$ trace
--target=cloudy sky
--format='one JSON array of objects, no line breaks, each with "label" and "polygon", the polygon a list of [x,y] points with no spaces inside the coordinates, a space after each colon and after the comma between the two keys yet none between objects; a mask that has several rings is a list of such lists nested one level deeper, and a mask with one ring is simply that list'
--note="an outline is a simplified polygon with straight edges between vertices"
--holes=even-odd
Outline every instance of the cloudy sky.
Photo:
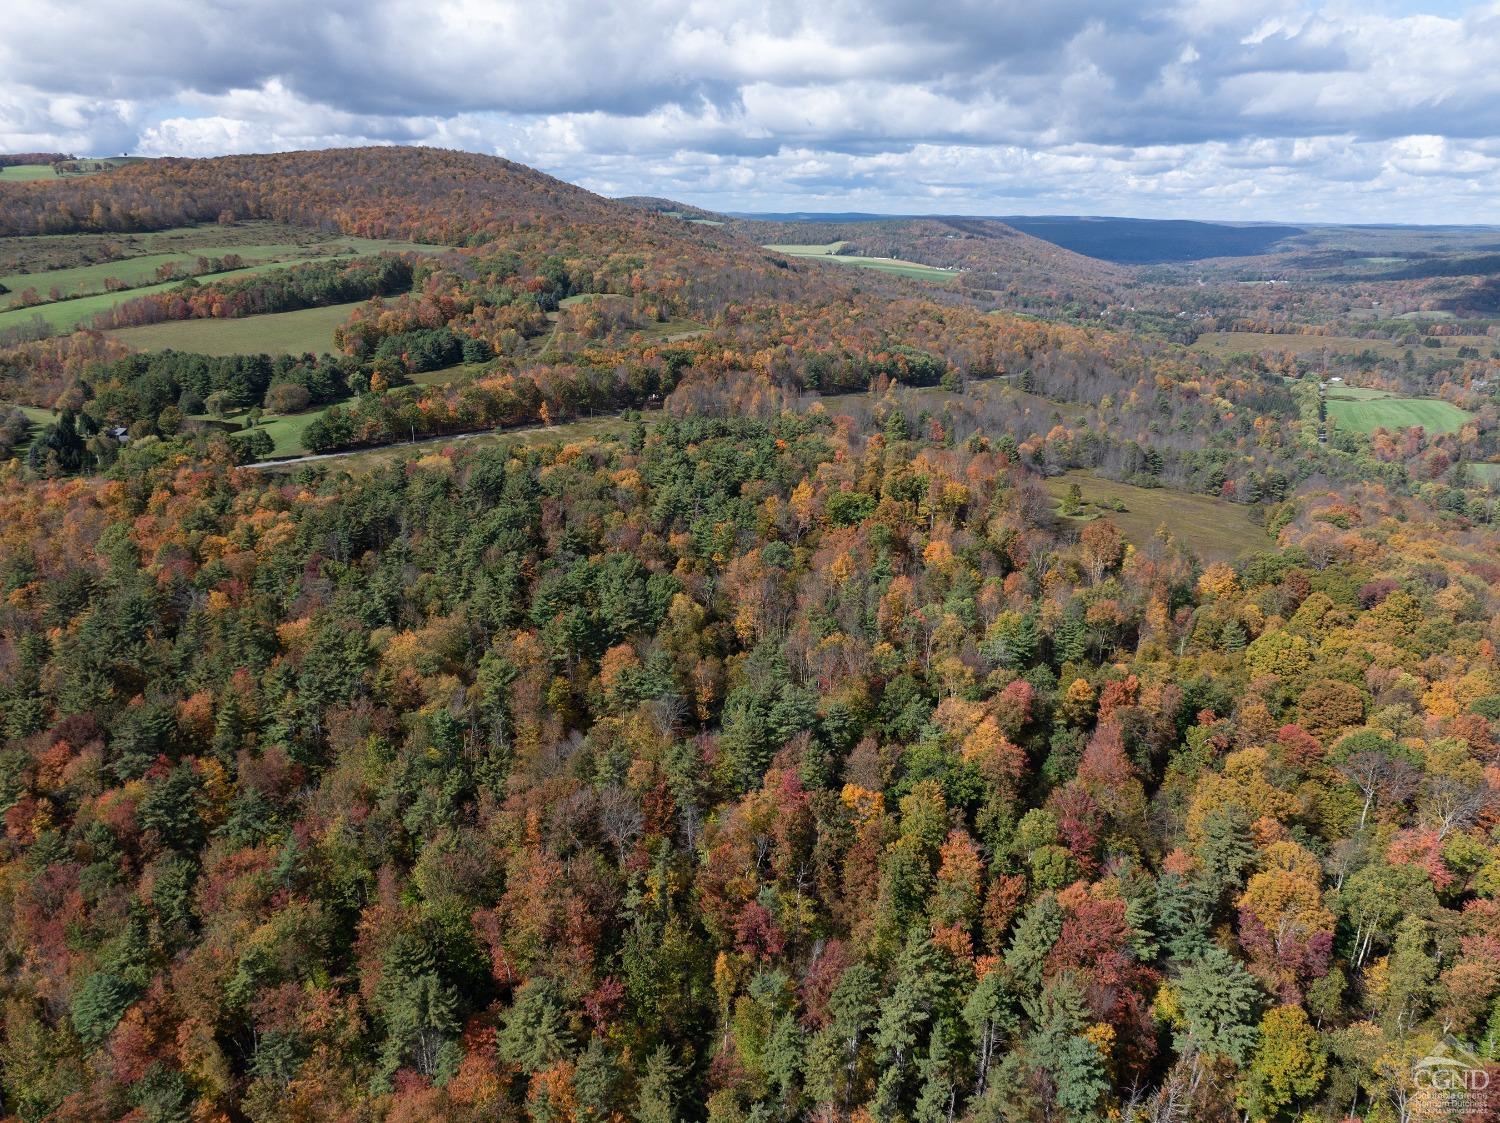
[{"label": "cloudy sky", "polygon": [[0,46],[0,151],[63,149],[81,154],[201,155],[373,143],[424,143],[503,154],[606,194],[662,194],[720,210],[874,210],[895,213],[1088,213],[1238,219],[1500,223],[1500,2],[1381,0],[1311,4],[1288,0],[939,0],[761,0],[32,0],[10,0]]}]

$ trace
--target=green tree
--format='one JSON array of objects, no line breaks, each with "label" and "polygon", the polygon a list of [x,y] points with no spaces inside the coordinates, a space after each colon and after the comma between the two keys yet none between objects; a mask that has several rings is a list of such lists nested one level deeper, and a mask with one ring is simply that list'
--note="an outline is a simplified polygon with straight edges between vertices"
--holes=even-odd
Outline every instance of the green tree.
[{"label": "green tree", "polygon": [[1186,1024],[1186,1041],[1209,1057],[1226,1057],[1241,1067],[1249,1061],[1259,1039],[1258,1020],[1264,994],[1249,972],[1232,956],[1217,946],[1211,944],[1178,975],[1175,986]]}]

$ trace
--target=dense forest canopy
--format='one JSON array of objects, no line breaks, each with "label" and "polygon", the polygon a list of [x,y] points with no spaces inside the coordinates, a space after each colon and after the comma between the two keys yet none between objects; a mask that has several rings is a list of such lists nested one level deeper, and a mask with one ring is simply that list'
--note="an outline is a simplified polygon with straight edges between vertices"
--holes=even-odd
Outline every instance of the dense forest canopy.
[{"label": "dense forest canopy", "polygon": [[[1435,1056],[1466,1094],[1500,1072],[1500,589],[1493,356],[1372,367],[1370,393],[1423,390],[1466,416],[1452,431],[1343,429],[1329,420],[1330,352],[1211,353],[1049,297],[1049,317],[1015,315],[1005,293],[1037,268],[1029,238],[994,290],[967,278],[936,286],[783,258],[743,231],[608,201],[499,159],[399,148],[136,164],[88,179],[0,186],[0,229],[17,236],[269,219],[443,246],[198,284],[117,307],[121,323],[229,319],[357,301],[321,356],[137,351],[102,329],[11,342],[1,354],[0,538],[0,1108],[15,1120],[530,1120],[534,1123],[1094,1121],[1492,1118],[1428,1075]],[[1239,515],[1254,533],[1211,563],[1173,533],[1046,487],[1083,473]],[[316,408],[304,439],[319,453],[538,425],[540,439],[418,445],[403,456],[246,466],[267,451],[192,416]],[[1099,265],[1074,295],[1172,321],[1200,290]],[[864,235],[943,243],[977,274],[1005,232],[923,226]],[[1211,315],[1253,316],[1263,296],[1227,287]],[[1302,328],[1346,297],[1309,284]]]}]

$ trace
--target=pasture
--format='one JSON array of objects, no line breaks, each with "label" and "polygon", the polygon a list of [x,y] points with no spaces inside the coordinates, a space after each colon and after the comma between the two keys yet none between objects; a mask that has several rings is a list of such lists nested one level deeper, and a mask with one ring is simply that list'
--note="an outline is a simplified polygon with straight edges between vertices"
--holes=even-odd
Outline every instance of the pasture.
[{"label": "pasture", "polygon": [[1420,426],[1430,433],[1444,433],[1456,431],[1473,416],[1448,402],[1426,398],[1370,397],[1352,399],[1329,394],[1326,405],[1328,415],[1338,428],[1366,434],[1373,433],[1378,427],[1392,430]]},{"label": "pasture", "polygon": [[[95,315],[134,297],[164,291],[184,280],[156,281],[158,267],[175,264],[185,276],[199,258],[237,254],[246,264],[240,269],[203,275],[200,283],[230,281],[261,272],[315,260],[348,260],[384,252],[437,252],[443,248],[393,240],[313,235],[270,224],[247,224],[245,229],[214,226],[187,228],[113,240],[87,235],[13,239],[0,246],[0,284],[11,291],[0,299],[0,332],[28,325],[39,315],[52,331],[66,331],[89,325]],[[30,292],[30,299],[42,301],[22,306],[22,294]],[[255,234],[280,236],[282,240],[259,240]]]},{"label": "pasture", "polygon": [[42,165],[14,165],[0,168],[0,181],[9,182],[21,182],[57,178],[51,165]]},{"label": "pasture", "polygon": [[[89,326],[96,314],[107,311],[131,298],[170,290],[182,282],[175,280],[115,293],[105,293],[11,309],[0,313],[0,332],[27,325],[38,316],[55,331],[64,332]],[[277,263],[268,263],[216,274],[214,280],[233,280],[284,267]]]},{"label": "pasture", "polygon": [[[1168,488],[1143,488],[1098,477],[1079,470],[1044,480],[1044,488],[1059,502],[1076,482],[1085,501],[1080,516],[1057,516],[1061,522],[1079,524],[1107,517],[1137,549],[1145,548],[1155,537],[1158,527],[1165,526],[1174,538],[1206,562],[1232,559],[1243,554],[1273,547],[1262,526],[1253,521],[1251,508],[1224,500]],[[1102,505],[1117,500],[1125,506],[1123,511],[1112,510]]]},{"label": "pasture", "polygon": [[840,241],[826,244],[780,244],[766,245],[761,248],[793,257],[830,261],[845,265],[868,268],[894,275],[920,280],[946,281],[954,277],[958,271],[939,268],[901,259],[848,255],[838,252],[848,243]]},{"label": "pasture", "polygon": [[200,319],[176,321],[118,329],[108,334],[136,350],[149,351],[171,349],[210,355],[332,353],[332,331],[345,321],[351,311],[366,302],[358,301],[339,305],[232,319]]},{"label": "pasture", "polygon": [[[63,299],[106,292],[108,281],[134,289],[158,283],[157,270],[164,265],[176,265],[181,273],[171,284],[186,278],[199,257],[220,258],[233,253],[243,259],[246,267],[296,264],[314,260],[350,260],[359,256],[384,252],[417,252],[423,248],[413,244],[364,239],[346,239],[330,243],[207,244],[188,250],[164,251],[121,259],[55,269],[0,275],[0,284],[17,294],[31,287],[46,300],[55,288]],[[199,275],[201,284],[225,278],[228,273]],[[14,302],[16,295],[0,298]]]}]

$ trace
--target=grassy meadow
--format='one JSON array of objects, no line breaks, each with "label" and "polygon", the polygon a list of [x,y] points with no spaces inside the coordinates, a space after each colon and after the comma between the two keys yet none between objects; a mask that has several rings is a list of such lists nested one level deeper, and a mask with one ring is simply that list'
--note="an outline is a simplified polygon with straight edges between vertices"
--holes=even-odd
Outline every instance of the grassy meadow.
[{"label": "grassy meadow", "polygon": [[[56,331],[63,332],[89,326],[96,314],[107,311],[132,298],[170,290],[180,284],[182,280],[173,280],[114,293],[104,293],[16,308],[0,313],[0,332],[28,324],[38,316]],[[231,281],[285,267],[279,263],[267,263],[216,274],[204,280]]]},{"label": "grassy meadow", "polygon": [[919,280],[947,280],[956,275],[956,271],[939,268],[900,259],[840,254],[840,250],[846,243],[841,241],[824,244],[780,244],[766,245],[761,248],[799,258],[812,258],[835,262],[840,264],[868,268],[891,274]]},{"label": "grassy meadow", "polygon": [[9,182],[17,182],[56,178],[56,174],[50,165],[13,165],[0,168],[0,181]]},{"label": "grassy meadow", "polygon": [[1220,356],[1271,351],[1302,355],[1323,352],[1357,355],[1367,352],[1382,360],[1398,361],[1410,350],[1418,358],[1457,359],[1459,347],[1471,347],[1488,356],[1498,343],[1487,336],[1462,336],[1438,337],[1443,345],[1431,348],[1423,346],[1420,339],[1399,342],[1381,339],[1366,339],[1349,336],[1300,335],[1228,331],[1203,333],[1192,345],[1193,350]]},{"label": "grassy meadow", "polygon": [[[88,325],[94,316],[132,298],[168,290],[182,281],[200,257],[216,258],[235,253],[246,262],[244,268],[201,276],[200,283],[228,281],[313,260],[348,260],[384,252],[439,252],[443,248],[402,241],[318,235],[270,223],[249,223],[233,227],[214,225],[180,228],[143,235],[69,235],[10,239],[0,246],[0,285],[11,291],[0,295],[0,332],[30,324],[37,315],[56,332]],[[157,269],[166,264],[177,265],[185,276],[157,282]],[[31,289],[43,302],[22,307],[21,294]]]},{"label": "grassy meadow", "polygon": [[1430,433],[1455,432],[1473,416],[1450,403],[1434,399],[1387,396],[1348,398],[1330,393],[1326,402],[1328,415],[1339,428],[1370,435],[1379,427],[1391,430],[1420,426]]},{"label": "grassy meadow", "polygon": [[[1103,517],[1115,523],[1128,541],[1140,549],[1153,540],[1159,526],[1165,526],[1176,539],[1205,561],[1230,560],[1242,554],[1272,547],[1263,527],[1252,521],[1250,508],[1224,500],[1168,488],[1145,488],[1101,478],[1078,470],[1045,480],[1046,492],[1060,502],[1074,483],[1078,484],[1085,503],[1079,516],[1058,516],[1062,521],[1082,524]],[[1117,500],[1125,506],[1121,512],[1100,505]]]},{"label": "grassy meadow", "polygon": [[117,329],[108,334],[136,350],[148,351],[171,349],[218,356],[261,353],[274,354],[332,353],[332,333],[362,301],[318,308],[229,319],[200,319],[176,321]]}]

